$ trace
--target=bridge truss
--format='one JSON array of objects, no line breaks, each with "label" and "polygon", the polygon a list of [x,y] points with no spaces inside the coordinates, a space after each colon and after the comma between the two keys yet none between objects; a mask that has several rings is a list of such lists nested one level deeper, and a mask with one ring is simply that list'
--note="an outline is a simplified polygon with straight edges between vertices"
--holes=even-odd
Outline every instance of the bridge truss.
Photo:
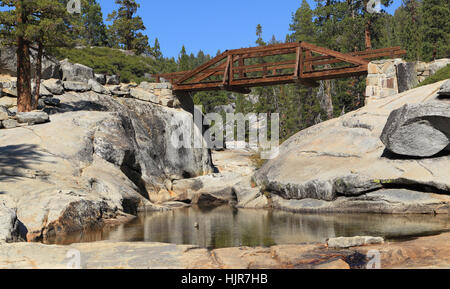
[{"label": "bridge truss", "polygon": [[312,87],[318,86],[317,81],[330,79],[343,78],[367,74],[369,60],[385,57],[395,58],[407,53],[399,47],[395,47],[348,53],[342,53],[304,42],[300,42],[231,50],[226,51],[195,69],[191,71],[180,72],[157,75],[157,83],[163,78],[169,80],[173,85],[173,90],[190,92],[210,90],[225,90],[243,93],[249,93],[251,87],[293,83],[297,83]]}]

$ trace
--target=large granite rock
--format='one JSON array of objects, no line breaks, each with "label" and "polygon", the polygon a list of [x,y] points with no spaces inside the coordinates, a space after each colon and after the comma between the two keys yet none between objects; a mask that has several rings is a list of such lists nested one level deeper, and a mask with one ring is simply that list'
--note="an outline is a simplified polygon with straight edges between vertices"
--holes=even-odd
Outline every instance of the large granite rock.
[{"label": "large granite rock", "polygon": [[438,102],[433,103],[419,104],[407,104],[401,108],[392,112],[388,120],[381,136],[381,140],[389,151],[401,155],[417,157],[429,157],[438,154],[450,145],[450,103]]},{"label": "large granite rock", "polygon": [[[386,152],[386,146],[379,140],[390,113],[408,104],[426,104],[425,107],[434,105],[427,103],[437,103],[436,107],[448,107],[450,100],[438,98],[436,92],[444,82],[440,82],[376,101],[372,102],[357,111],[349,113],[337,119],[330,120],[300,132],[282,144],[278,158],[268,161],[254,176],[255,182],[261,187],[261,191],[268,194],[273,207],[296,212],[365,212],[394,213],[450,213],[450,180],[447,175],[450,170],[450,156],[445,153],[437,157],[424,159],[414,159],[400,158]],[[443,122],[448,125],[448,120]]]},{"label": "large granite rock", "polygon": [[50,114],[51,122],[36,126],[6,130],[2,130],[0,141],[0,200],[17,211],[17,216],[27,230],[27,240],[32,241],[46,239],[56,235],[82,230],[95,230],[104,226],[128,220],[141,209],[159,210],[168,208],[151,204],[148,196],[165,190],[164,181],[198,176],[212,171],[210,158],[207,148],[189,149],[172,147],[170,139],[172,132],[178,128],[179,124],[170,122],[175,119],[185,123],[193,119],[190,113],[180,110],[171,109],[131,99],[116,99],[92,92],[82,93],[69,92],[57,98],[61,100],[59,107],[48,107],[44,110]]},{"label": "large granite rock", "polygon": [[399,63],[397,66],[397,70],[398,92],[400,93],[415,88],[418,84],[419,83],[417,75],[416,67],[416,63],[412,62],[408,62],[410,63]]},{"label": "large granite rock", "polygon": [[[0,73],[4,74],[8,74],[13,76],[17,76],[17,62],[16,47],[0,47]],[[60,64],[55,58],[48,55],[44,55],[42,61],[42,79],[59,78],[60,76]],[[31,50],[32,73],[34,76],[36,64],[35,66],[37,52],[35,50]]]},{"label": "large granite rock", "polygon": [[60,62],[62,75],[61,76],[63,81],[76,82],[87,82],[91,79],[94,79],[94,74],[93,69],[84,65],[80,64],[76,64],[70,63],[67,59]]},{"label": "large granite rock", "polygon": [[5,242],[16,242],[21,240],[20,233],[20,225],[15,212],[11,209],[5,206],[4,204],[0,203],[0,243]]},{"label": "large granite rock", "polygon": [[442,86],[439,91],[438,94],[443,97],[449,97],[450,95],[450,80],[447,80]]}]

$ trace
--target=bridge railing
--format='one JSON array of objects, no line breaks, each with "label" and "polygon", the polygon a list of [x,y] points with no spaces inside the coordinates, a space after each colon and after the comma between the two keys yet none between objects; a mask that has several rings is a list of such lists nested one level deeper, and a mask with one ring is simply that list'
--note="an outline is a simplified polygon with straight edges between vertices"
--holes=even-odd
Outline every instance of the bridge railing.
[{"label": "bridge railing", "polygon": [[215,90],[220,89],[248,93],[250,87],[291,83],[298,83],[310,86],[318,86],[317,81],[322,80],[355,76],[367,73],[367,67],[370,59],[389,56],[393,58],[407,53],[399,47],[386,48],[348,53],[342,53],[308,43],[302,42],[300,43],[289,43],[225,51],[211,60],[191,71],[178,72],[158,75],[157,82],[163,77],[173,83],[174,90],[187,91]]}]

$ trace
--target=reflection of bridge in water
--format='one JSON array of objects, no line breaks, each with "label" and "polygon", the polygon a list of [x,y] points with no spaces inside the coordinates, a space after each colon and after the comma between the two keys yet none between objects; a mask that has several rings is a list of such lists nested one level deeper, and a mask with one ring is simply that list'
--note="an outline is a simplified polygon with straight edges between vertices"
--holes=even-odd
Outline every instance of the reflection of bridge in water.
[{"label": "reflection of bridge in water", "polygon": [[173,91],[188,92],[211,90],[225,90],[243,93],[250,93],[249,87],[296,83],[313,87],[318,86],[317,81],[330,79],[343,78],[367,74],[369,60],[385,57],[395,58],[407,53],[399,47],[386,48],[348,53],[342,53],[304,42],[298,43],[289,43],[266,46],[239,49],[226,51],[195,69],[191,71],[178,72],[158,75],[157,82],[162,78],[169,80],[173,85]]}]

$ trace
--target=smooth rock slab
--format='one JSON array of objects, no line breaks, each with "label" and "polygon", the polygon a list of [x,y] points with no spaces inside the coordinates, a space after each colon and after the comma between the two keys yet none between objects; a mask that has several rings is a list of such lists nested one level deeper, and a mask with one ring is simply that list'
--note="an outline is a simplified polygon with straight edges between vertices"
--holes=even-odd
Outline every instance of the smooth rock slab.
[{"label": "smooth rock slab", "polygon": [[329,239],[327,243],[329,248],[348,248],[362,246],[378,244],[383,244],[385,240],[381,237],[363,236],[357,236],[355,237],[345,237],[335,238]]},{"label": "smooth rock slab", "polygon": [[21,112],[17,113],[16,118],[19,123],[26,123],[30,125],[44,123],[49,121],[49,116],[47,113],[43,112]]},{"label": "smooth rock slab", "polygon": [[417,157],[430,157],[437,154],[445,149],[450,143],[450,104],[443,102],[434,102],[425,104],[408,104],[392,112],[389,117],[381,136],[381,140],[389,151],[401,155]]}]

